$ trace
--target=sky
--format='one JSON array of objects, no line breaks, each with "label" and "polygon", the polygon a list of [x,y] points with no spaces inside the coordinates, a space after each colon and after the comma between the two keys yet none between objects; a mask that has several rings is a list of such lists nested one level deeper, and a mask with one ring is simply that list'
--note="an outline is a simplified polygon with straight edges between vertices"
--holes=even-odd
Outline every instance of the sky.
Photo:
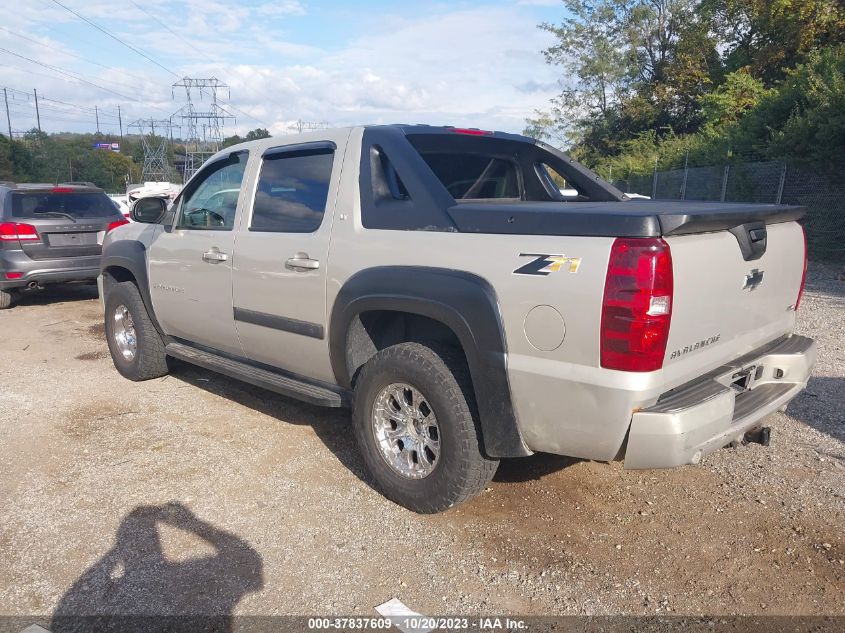
[{"label": "sky", "polygon": [[[545,64],[541,51],[552,43],[552,36],[536,27],[542,22],[558,23],[565,13],[561,0],[458,0],[454,2],[303,0],[0,0],[0,87],[7,87],[13,133],[36,127],[33,90],[37,90],[44,131],[95,131],[95,105],[103,134],[118,134],[118,105],[125,130],[135,119],[165,119],[185,105],[185,90],[170,88],[183,77],[215,77],[230,87],[219,92],[220,104],[235,117],[225,127],[226,136],[263,126],[275,135],[289,133],[297,120],[340,126],[373,123],[414,123],[443,124],[520,132],[535,109],[543,109],[559,91],[560,70]],[[210,95],[193,93],[197,110],[208,106]],[[0,130],[6,134],[6,122],[0,118]]]}]

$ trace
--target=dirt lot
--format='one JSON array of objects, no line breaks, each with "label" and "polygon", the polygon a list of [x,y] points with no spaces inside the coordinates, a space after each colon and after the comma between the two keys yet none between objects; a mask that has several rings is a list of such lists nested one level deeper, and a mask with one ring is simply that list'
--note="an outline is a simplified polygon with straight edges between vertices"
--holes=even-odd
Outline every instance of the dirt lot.
[{"label": "dirt lot", "polygon": [[373,607],[395,596],[422,613],[619,614],[845,614],[845,282],[835,269],[814,266],[798,330],[819,340],[821,357],[813,381],[787,413],[771,416],[772,445],[722,450],[699,466],[665,471],[625,471],[618,465],[542,456],[505,462],[487,492],[467,505],[438,516],[416,516],[390,503],[372,489],[353,444],[346,413],[316,409],[183,364],[167,378],[136,385],[115,372],[104,343],[99,302],[92,287],[60,288],[32,296],[0,316],[0,570],[0,614],[115,613],[375,614]]}]

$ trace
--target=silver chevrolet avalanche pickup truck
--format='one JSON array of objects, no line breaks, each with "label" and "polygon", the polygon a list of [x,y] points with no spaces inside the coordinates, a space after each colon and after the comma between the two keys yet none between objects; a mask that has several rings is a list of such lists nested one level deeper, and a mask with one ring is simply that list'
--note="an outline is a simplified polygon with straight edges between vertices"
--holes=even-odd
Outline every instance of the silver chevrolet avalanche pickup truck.
[{"label": "silver chevrolet avalanche pickup truck", "polygon": [[663,468],[697,463],[707,454],[760,430],[765,416],[787,404],[806,384],[817,353],[813,340],[792,334],[807,269],[800,207],[631,199],[556,149],[526,137],[482,130],[423,126],[374,126],[332,130],[245,143],[220,151],[196,173],[169,209],[158,199],[139,200],[132,211],[135,222],[110,232],[105,239],[100,278],[107,340],[117,370],[132,381],[166,375],[171,356],[318,406],[351,407],[355,439],[373,478],[387,497],[416,512],[438,512],[483,491],[502,458],[545,452],[596,460],[623,459],[628,468]]}]

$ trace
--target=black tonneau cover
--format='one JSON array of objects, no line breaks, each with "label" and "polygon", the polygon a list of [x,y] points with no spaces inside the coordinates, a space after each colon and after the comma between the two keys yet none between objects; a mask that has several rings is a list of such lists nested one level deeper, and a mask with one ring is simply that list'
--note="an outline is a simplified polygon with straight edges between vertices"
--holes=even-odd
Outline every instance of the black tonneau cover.
[{"label": "black tonneau cover", "polygon": [[449,208],[448,212],[460,232],[504,234],[626,237],[654,237],[709,232],[729,229],[752,222],[777,223],[797,220],[804,215],[805,207],[767,204],[703,202],[668,200],[649,200],[635,199],[616,202],[549,202],[483,201],[461,202]]}]

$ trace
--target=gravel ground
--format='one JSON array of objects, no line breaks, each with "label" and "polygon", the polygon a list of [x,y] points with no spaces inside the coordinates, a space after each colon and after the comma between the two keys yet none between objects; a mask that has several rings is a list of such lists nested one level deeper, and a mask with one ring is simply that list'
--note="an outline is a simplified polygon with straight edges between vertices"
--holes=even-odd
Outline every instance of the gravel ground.
[{"label": "gravel ground", "polygon": [[346,414],[304,405],[183,364],[166,378],[143,383],[126,382],[113,368],[104,343],[99,304],[91,287],[64,287],[29,296],[18,307],[0,314],[0,470],[0,613],[26,615],[61,613],[376,614],[372,607],[395,597],[421,613],[621,614],[845,614],[845,281],[840,269],[814,265],[797,330],[818,339],[821,355],[809,387],[784,413],[771,416],[772,445],[721,450],[698,466],[661,471],[624,471],[619,463],[604,464],[543,455],[504,462],[489,489],[470,503],[438,516],[418,516],[390,503],[372,489],[353,444]]}]

